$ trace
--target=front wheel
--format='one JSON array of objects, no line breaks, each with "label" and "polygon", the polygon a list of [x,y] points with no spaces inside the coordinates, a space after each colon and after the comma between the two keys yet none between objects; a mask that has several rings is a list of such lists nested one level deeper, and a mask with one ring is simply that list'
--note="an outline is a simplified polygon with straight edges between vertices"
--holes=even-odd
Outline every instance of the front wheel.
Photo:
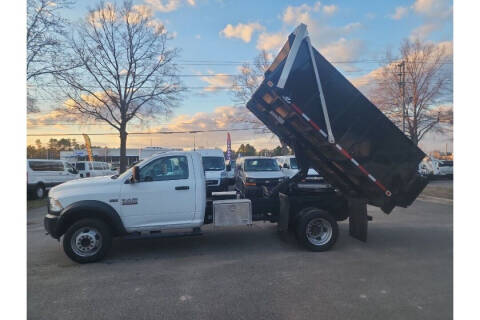
[{"label": "front wheel", "polygon": [[296,235],[299,242],[312,251],[325,251],[330,249],[336,242],[338,235],[338,226],[336,220],[328,212],[317,209],[313,209],[301,217],[297,223],[296,230]]},{"label": "front wheel", "polygon": [[106,255],[111,246],[112,238],[110,228],[102,221],[95,219],[83,219],[76,222],[69,227],[63,238],[63,249],[67,256],[78,263],[85,263],[99,261]]}]

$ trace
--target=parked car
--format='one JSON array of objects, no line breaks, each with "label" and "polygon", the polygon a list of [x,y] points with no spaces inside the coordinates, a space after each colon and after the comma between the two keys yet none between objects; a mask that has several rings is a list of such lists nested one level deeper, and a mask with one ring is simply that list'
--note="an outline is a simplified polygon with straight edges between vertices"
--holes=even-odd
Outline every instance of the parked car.
[{"label": "parked car", "polygon": [[226,190],[227,186],[226,180],[227,176],[224,154],[222,150],[216,149],[202,149],[196,150],[202,157],[202,161],[206,179],[207,193],[214,191],[222,191]]},{"label": "parked car", "polygon": [[54,186],[73,179],[77,179],[79,176],[75,168],[65,161],[59,160],[33,159],[27,159],[27,192],[30,197],[37,199],[41,199],[45,197],[47,191]]},{"label": "parked car", "polygon": [[75,163],[75,167],[79,173],[80,177],[82,178],[100,176],[105,176],[117,174],[117,170],[111,168],[109,164],[105,162],[91,161],[93,162],[85,161],[80,161]]},{"label": "parked car", "polygon": [[236,161],[237,160],[229,160],[231,161],[226,161],[226,169],[227,167],[226,173],[226,177],[227,185],[233,185],[235,182]]},{"label": "parked car", "polygon": [[449,160],[442,160],[427,156],[419,163],[418,168],[418,172],[422,175],[427,176],[431,178],[453,178],[453,161]]},{"label": "parked car", "polygon": [[270,189],[274,187],[280,182],[284,181],[285,177],[278,165],[276,159],[270,157],[251,156],[247,157],[238,158],[236,163],[235,184],[235,189],[244,197],[258,197],[263,195],[263,187]]}]

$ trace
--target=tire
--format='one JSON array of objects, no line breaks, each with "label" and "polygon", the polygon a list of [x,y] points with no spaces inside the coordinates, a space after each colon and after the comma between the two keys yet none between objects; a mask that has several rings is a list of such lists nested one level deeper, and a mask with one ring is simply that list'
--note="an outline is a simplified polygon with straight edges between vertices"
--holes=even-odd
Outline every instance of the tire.
[{"label": "tire", "polygon": [[334,217],[327,212],[319,209],[312,209],[307,212],[298,219],[295,230],[297,239],[302,245],[312,251],[327,251],[334,245],[338,237],[338,226]]},{"label": "tire", "polygon": [[33,193],[33,197],[36,199],[43,199],[45,197],[46,193],[46,192],[45,188],[43,184],[39,183],[40,184],[37,184]]},{"label": "tire", "polygon": [[71,225],[66,232],[63,238],[63,248],[66,255],[75,262],[82,263],[96,262],[104,258],[111,247],[112,239],[111,229],[103,221],[96,219],[82,219]]}]

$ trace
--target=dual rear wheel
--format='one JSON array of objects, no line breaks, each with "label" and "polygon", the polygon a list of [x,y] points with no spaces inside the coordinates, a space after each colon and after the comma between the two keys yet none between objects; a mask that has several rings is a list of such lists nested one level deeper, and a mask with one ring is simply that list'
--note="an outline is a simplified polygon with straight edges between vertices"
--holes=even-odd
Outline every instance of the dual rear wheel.
[{"label": "dual rear wheel", "polygon": [[311,209],[301,215],[296,224],[295,233],[298,241],[308,249],[314,251],[325,251],[330,249],[335,243],[338,237],[338,226],[335,218],[327,212],[319,209]]}]

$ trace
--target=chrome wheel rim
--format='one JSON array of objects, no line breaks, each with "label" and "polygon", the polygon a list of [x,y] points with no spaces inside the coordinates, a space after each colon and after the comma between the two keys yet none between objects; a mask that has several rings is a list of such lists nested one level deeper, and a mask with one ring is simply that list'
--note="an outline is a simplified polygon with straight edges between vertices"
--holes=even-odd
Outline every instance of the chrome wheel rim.
[{"label": "chrome wheel rim", "polygon": [[306,227],[306,234],[308,241],[312,244],[316,246],[320,246],[324,245],[330,241],[332,237],[333,231],[332,227],[329,221],[323,218],[316,218],[309,221]]},{"label": "chrome wheel rim", "polygon": [[37,198],[43,198],[44,196],[44,189],[42,187],[38,187],[36,190],[36,194]]},{"label": "chrome wheel rim", "polygon": [[71,239],[71,246],[74,253],[78,255],[83,257],[87,257],[95,255],[100,249],[102,245],[102,237],[100,233],[97,229],[90,227],[80,227],[74,234]]}]

